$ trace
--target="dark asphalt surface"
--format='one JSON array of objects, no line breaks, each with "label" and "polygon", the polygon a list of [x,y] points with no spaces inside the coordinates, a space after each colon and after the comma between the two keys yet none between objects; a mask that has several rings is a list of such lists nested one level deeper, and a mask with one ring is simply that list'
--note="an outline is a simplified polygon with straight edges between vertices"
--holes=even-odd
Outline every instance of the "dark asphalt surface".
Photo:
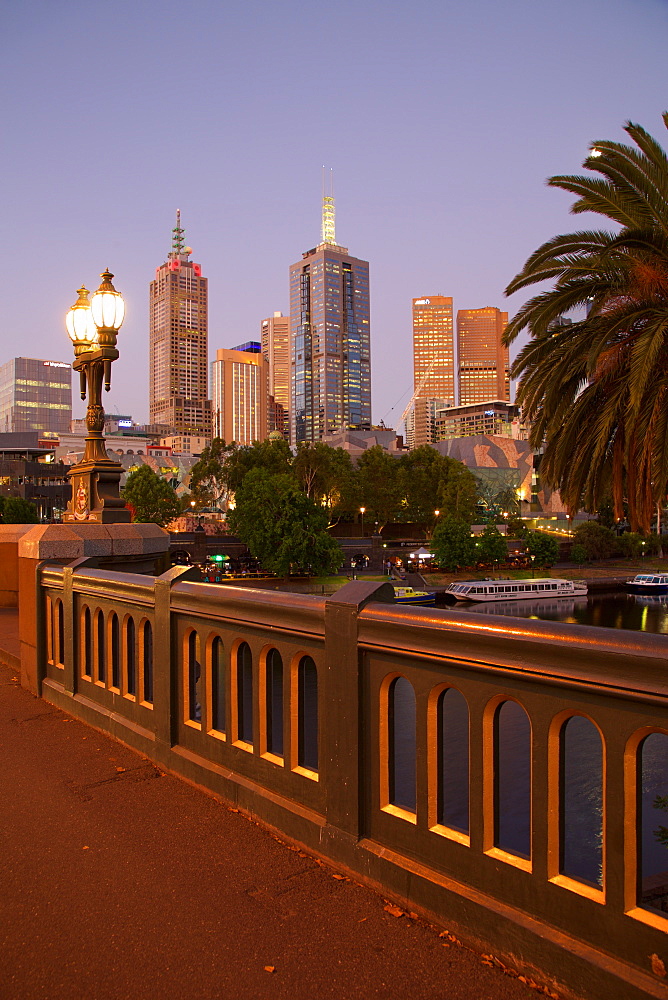
[{"label": "dark asphalt surface", "polygon": [[24,692],[10,669],[0,666],[0,1000],[276,1000],[360,1000],[370,998],[425,1000],[530,1000],[541,995],[457,944],[447,945],[427,923],[385,912],[386,900],[273,838],[268,832],[187,783],[163,773],[143,757]]}]

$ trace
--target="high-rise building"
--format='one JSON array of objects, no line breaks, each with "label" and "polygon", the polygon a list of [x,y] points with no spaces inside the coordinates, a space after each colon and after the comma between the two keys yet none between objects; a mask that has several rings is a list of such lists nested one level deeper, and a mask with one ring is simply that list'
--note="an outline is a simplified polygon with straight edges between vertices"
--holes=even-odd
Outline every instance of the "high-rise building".
[{"label": "high-rise building", "polygon": [[280,312],[274,312],[273,316],[261,321],[261,338],[262,352],[268,361],[269,369],[269,394],[274,397],[275,402],[280,404],[286,413],[289,411],[290,383],[290,353],[289,349],[290,317],[284,315]]},{"label": "high-rise building", "polygon": [[369,263],[351,256],[346,248],[336,243],[334,219],[334,200],[331,195],[323,198],[322,242],[316,247],[304,253],[301,260],[290,267],[290,395],[289,406],[292,443],[321,440],[324,436],[346,430],[369,430],[371,426]]},{"label": "high-rise building", "polygon": [[72,414],[71,368],[69,363],[39,359],[15,358],[0,366],[0,433],[35,431],[39,434],[60,432],[69,433]]},{"label": "high-rise building", "polygon": [[248,445],[266,439],[268,431],[267,417],[268,405],[268,362],[259,350],[217,349],[216,360],[211,363],[211,374],[214,435],[229,443],[235,442],[241,445]]},{"label": "high-rise building", "polygon": [[185,243],[178,210],[176,224],[173,230],[172,249],[166,262],[159,266],[150,287],[149,404],[151,424],[168,425],[179,434],[186,433],[211,438],[211,406],[207,392],[208,346],[207,330],[208,319],[207,279],[202,276],[201,265],[190,260],[191,250]]},{"label": "high-rise building", "polygon": [[434,441],[434,422],[436,411],[441,408],[453,405],[455,400],[454,340],[453,327],[453,297],[439,295],[412,299],[413,326],[414,394],[405,414],[407,442],[409,449]]},{"label": "high-rise building", "polygon": [[508,313],[493,307],[459,310],[457,314],[457,335],[459,378],[459,405],[467,405],[492,400],[508,401],[510,397],[509,364],[509,349],[503,346],[501,339],[508,322]]}]

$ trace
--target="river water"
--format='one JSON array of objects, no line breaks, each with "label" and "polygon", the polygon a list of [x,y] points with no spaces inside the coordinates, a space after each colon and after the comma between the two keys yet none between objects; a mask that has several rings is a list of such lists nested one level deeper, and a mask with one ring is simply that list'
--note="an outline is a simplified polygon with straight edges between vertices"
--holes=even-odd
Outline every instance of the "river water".
[{"label": "river water", "polygon": [[668,595],[654,596],[634,595],[621,591],[608,592],[594,593],[585,597],[556,599],[550,598],[522,601],[496,602],[469,602],[456,604],[457,611],[520,617],[612,628],[620,628],[668,635]]}]

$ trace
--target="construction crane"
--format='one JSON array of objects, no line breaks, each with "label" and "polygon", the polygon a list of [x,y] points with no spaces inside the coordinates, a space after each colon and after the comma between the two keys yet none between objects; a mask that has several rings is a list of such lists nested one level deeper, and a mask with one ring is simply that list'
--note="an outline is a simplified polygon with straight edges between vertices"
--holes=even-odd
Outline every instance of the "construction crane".
[{"label": "construction crane", "polygon": [[395,428],[396,432],[398,433],[401,426],[404,423],[416,400],[420,395],[433,371],[436,365],[436,361],[432,361],[429,367],[417,386],[404,410],[398,423]]}]

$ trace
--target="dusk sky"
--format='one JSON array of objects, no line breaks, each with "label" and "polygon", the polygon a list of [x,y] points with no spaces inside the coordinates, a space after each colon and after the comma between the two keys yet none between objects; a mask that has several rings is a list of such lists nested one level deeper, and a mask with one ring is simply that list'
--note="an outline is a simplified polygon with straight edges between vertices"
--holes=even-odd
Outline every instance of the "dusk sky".
[{"label": "dusk sky", "polygon": [[568,215],[572,196],[544,186],[550,174],[579,172],[592,140],[622,139],[625,120],[638,121],[668,147],[660,115],[668,106],[668,1],[664,0],[467,0],[310,3],[119,0],[113,4],[60,0],[4,2],[0,19],[4,260],[1,273],[3,306],[0,363],[18,355],[71,362],[73,354],[62,320],[82,282],[94,290],[108,265],[128,307],[105,409],[148,420],[148,285],[168,252],[176,208],[180,208],[187,242],[209,281],[209,352],[258,337],[260,320],[278,310],[288,314],[288,266],[319,242],[322,164],[334,170],[338,242],[370,262],[373,419],[395,425],[412,391],[411,298],[433,294],[453,295],[455,309],[496,306],[514,313],[526,296],[503,300],[503,289],[539,244],[557,233],[584,227],[594,221]]}]

